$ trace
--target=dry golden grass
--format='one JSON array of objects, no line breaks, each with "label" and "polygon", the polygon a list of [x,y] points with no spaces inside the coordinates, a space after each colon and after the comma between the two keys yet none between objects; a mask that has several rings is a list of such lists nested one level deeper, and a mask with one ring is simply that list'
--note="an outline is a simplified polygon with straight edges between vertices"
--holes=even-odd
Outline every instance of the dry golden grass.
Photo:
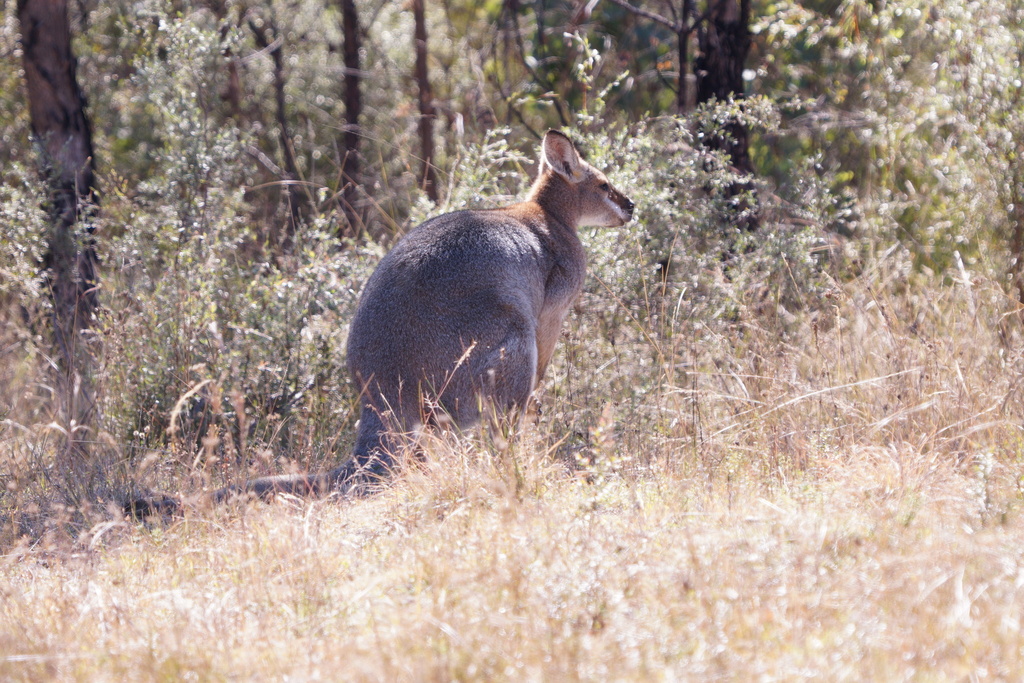
[{"label": "dry golden grass", "polygon": [[[1015,512],[987,522],[975,475],[920,452],[895,448],[817,454],[804,474],[768,487],[757,475],[712,484],[667,470],[588,481],[563,475],[537,460],[521,466],[520,491],[499,465],[451,451],[376,498],[346,503],[281,501],[273,505],[198,511],[168,528],[96,528],[73,553],[13,552],[5,557],[0,582],[0,676],[6,680],[118,679],[481,680],[669,680],[683,678],[759,680],[963,680],[972,675],[1013,680],[1024,668],[1020,616],[1024,614],[1022,520]],[[988,496],[1016,495],[1011,479],[996,472],[988,482]]]},{"label": "dry golden grass", "polygon": [[[557,405],[507,453],[437,441],[425,463],[410,466],[394,485],[371,499],[335,501],[280,499],[273,504],[194,509],[172,525],[130,526],[114,516],[73,540],[7,548],[0,563],[0,678],[7,680],[161,680],[280,679],[301,680],[1019,680],[1024,673],[1024,522],[1022,518],[1021,357],[1015,329],[1001,316],[998,289],[952,287],[919,297],[883,297],[877,288],[847,289],[832,315],[783,342],[751,327],[723,345],[726,354],[707,348],[677,351],[657,393],[631,405],[607,395],[588,436],[589,467],[568,467],[544,441],[564,416]],[[591,399],[582,391],[551,402]]]}]

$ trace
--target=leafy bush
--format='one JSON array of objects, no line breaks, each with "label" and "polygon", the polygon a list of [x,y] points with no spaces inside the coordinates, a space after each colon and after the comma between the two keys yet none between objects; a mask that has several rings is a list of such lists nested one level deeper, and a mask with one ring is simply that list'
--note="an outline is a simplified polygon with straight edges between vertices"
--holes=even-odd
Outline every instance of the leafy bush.
[{"label": "leafy bush", "polygon": [[[214,120],[205,94],[218,87],[207,79],[220,55],[220,36],[197,22],[164,20],[153,37],[154,48],[135,74],[157,115],[154,139],[160,141],[149,176],[134,196],[123,196],[106,214],[131,223],[112,227],[108,258],[119,267],[106,277],[107,305],[100,327],[105,342],[98,373],[103,379],[103,426],[122,447],[127,461],[137,466],[147,454],[164,453],[146,461],[204,467],[195,471],[221,480],[254,463],[273,470],[271,452],[308,469],[346,450],[336,435],[351,433],[351,399],[343,352],[347,322],[368,267],[365,250],[350,249],[345,259],[335,258],[338,247],[323,218],[299,227],[291,254],[277,261],[266,232],[248,218],[242,186],[250,159],[243,154],[247,133]],[[178,55],[179,68],[168,70],[163,54]]]},{"label": "leafy bush", "polygon": [[4,170],[8,180],[0,186],[0,225],[3,229],[0,233],[0,298],[5,308],[10,305],[33,306],[41,299],[41,283],[38,277],[38,270],[46,247],[45,242],[48,230],[48,220],[42,208],[43,200],[31,175],[17,164]]}]

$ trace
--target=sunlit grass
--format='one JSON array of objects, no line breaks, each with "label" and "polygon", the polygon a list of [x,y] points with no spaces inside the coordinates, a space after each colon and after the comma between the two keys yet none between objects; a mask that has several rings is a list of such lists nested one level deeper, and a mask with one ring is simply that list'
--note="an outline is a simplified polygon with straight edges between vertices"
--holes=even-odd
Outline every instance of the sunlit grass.
[{"label": "sunlit grass", "polygon": [[[1022,667],[1022,522],[1014,504],[995,520],[987,516],[974,471],[904,447],[813,452],[803,471],[770,486],[749,466],[718,482],[657,466],[639,475],[581,477],[528,457],[519,468],[524,487],[505,477],[500,462],[472,451],[439,447],[430,462],[375,498],[352,501],[280,500],[272,505],[194,510],[171,526],[99,528],[70,548],[13,551],[4,558],[0,588],[0,673],[6,680],[75,679],[266,678],[396,680],[572,680],[714,678],[787,680],[823,676],[829,680],[959,679],[984,669],[993,677],[1011,678]],[[990,499],[1017,499],[1013,478],[997,471],[988,485]]]}]

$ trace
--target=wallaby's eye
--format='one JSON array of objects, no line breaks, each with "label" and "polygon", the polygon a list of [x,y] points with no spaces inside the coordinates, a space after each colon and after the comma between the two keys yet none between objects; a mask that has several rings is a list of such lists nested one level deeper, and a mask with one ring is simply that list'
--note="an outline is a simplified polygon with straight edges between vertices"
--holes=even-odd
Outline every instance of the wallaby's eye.
[{"label": "wallaby's eye", "polygon": [[609,191],[610,187],[608,183],[601,183],[599,187],[600,190],[605,191]]}]

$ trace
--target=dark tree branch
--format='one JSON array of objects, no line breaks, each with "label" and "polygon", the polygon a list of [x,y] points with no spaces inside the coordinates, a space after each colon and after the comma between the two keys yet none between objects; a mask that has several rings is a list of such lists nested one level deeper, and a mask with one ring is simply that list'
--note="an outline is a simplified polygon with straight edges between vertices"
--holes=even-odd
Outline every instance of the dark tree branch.
[{"label": "dark tree branch", "polygon": [[689,42],[690,36],[705,20],[715,5],[714,0],[709,0],[711,7],[702,15],[695,17],[695,7],[694,0],[683,0],[681,10],[677,18],[674,5],[669,5],[675,18],[670,19],[652,11],[636,6],[625,0],[609,0],[614,4],[634,14],[651,20],[666,27],[674,32],[677,38],[678,84],[676,91],[677,110],[679,114],[683,114],[691,108],[689,88],[687,81],[689,70]]},{"label": "dark tree branch", "polygon": [[491,74],[488,78],[498,91],[506,105],[507,110],[506,115],[506,121],[510,123],[512,114],[516,117],[526,130],[538,140],[542,139],[541,133],[532,127],[528,123],[520,110],[513,105],[511,95],[505,91],[503,84]]},{"label": "dark tree branch", "polygon": [[679,75],[677,95],[677,110],[680,116],[690,109],[689,86],[687,81],[689,70],[689,38],[697,23],[688,23],[695,10],[694,0],[683,0],[681,27],[677,34],[677,44],[679,68]]},{"label": "dark tree branch", "polygon": [[609,0],[614,4],[632,13],[654,21],[668,28],[677,34],[687,28],[685,21],[685,15],[683,22],[676,22],[654,12],[635,6],[624,0]]},{"label": "dark tree branch", "polygon": [[206,5],[214,14],[221,26],[219,32],[223,53],[227,62],[227,82],[219,95],[228,104],[230,116],[240,123],[242,116],[242,106],[241,81],[238,66],[239,61],[228,40],[232,25],[227,19],[229,10],[227,0],[206,0]]}]

